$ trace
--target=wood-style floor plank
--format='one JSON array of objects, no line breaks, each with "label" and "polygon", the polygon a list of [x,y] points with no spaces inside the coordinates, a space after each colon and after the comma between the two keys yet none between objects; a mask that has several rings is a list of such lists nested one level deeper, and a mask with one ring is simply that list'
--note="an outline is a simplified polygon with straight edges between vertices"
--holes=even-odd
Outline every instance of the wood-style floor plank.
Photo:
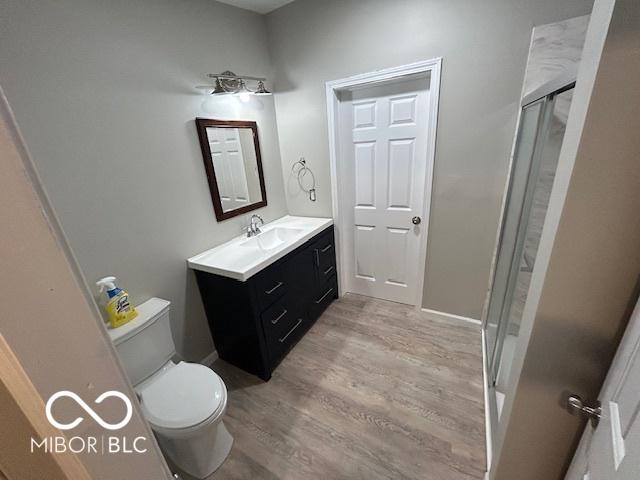
[{"label": "wood-style floor plank", "polygon": [[484,422],[482,382],[481,338],[479,327],[434,319],[412,307],[356,295],[346,295],[333,303],[275,371],[271,380],[266,383],[220,360],[211,367],[224,379],[229,393],[225,422],[235,440],[231,455],[210,479],[390,479],[463,480],[482,479],[485,469]]}]

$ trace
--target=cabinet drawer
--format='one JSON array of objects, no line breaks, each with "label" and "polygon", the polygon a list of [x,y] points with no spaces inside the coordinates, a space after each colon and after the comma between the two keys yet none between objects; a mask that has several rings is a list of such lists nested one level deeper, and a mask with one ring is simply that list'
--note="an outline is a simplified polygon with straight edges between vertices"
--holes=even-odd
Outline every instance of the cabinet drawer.
[{"label": "cabinet drawer", "polygon": [[327,266],[325,265],[326,268],[322,267],[318,268],[317,274],[318,278],[318,285],[323,285],[330,279],[336,275],[336,271],[335,258],[334,256],[334,262]]},{"label": "cabinet drawer", "polygon": [[279,363],[280,359],[293,347],[301,337],[305,330],[306,322],[304,317],[297,315],[293,315],[288,320],[286,328],[280,329],[280,332],[274,335],[267,335],[267,345],[272,365]]},{"label": "cabinet drawer", "polygon": [[314,259],[317,281],[319,285],[324,285],[324,283],[336,273],[335,243],[334,238],[333,231],[330,231],[315,242],[313,246]]},{"label": "cabinet drawer", "polygon": [[310,310],[310,316],[314,321],[337,296],[337,280],[334,274],[318,291],[311,303]]},{"label": "cabinet drawer", "polygon": [[285,275],[281,266],[277,265],[268,268],[268,269],[262,272],[256,277],[255,284],[260,309],[264,310],[285,294],[288,287]]},{"label": "cabinet drawer", "polygon": [[314,250],[316,265],[320,272],[324,272],[332,267],[335,269],[335,245],[333,231],[330,231],[315,242],[314,246]]},{"label": "cabinet drawer", "polygon": [[288,326],[292,323],[291,319],[295,316],[295,312],[287,295],[276,302],[261,314],[261,318],[264,331],[267,336],[277,336],[283,329],[286,330]]}]

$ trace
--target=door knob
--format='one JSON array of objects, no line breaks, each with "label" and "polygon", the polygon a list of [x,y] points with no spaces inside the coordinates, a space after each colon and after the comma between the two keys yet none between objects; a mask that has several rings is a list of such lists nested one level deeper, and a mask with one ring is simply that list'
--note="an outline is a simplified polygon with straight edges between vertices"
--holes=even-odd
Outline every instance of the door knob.
[{"label": "door knob", "polygon": [[602,414],[602,410],[600,402],[596,401],[593,406],[585,405],[582,400],[578,395],[570,395],[567,400],[567,410],[573,415],[579,415],[587,417],[590,421],[593,427],[596,428],[600,420]]},{"label": "door knob", "polygon": [[414,216],[412,219],[412,223],[415,225],[417,225],[421,223],[421,218],[418,216]]}]

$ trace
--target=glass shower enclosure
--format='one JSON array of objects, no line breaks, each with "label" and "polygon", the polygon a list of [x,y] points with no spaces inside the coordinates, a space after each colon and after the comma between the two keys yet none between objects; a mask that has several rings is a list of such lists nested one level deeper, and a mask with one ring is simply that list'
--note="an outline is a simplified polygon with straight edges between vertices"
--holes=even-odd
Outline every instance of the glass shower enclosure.
[{"label": "glass shower enclosure", "polygon": [[551,82],[524,98],[503,214],[492,285],[484,324],[488,373],[490,418],[492,425],[492,431],[496,431],[500,416],[516,347],[522,318],[555,175],[575,83],[573,79],[564,78]]}]

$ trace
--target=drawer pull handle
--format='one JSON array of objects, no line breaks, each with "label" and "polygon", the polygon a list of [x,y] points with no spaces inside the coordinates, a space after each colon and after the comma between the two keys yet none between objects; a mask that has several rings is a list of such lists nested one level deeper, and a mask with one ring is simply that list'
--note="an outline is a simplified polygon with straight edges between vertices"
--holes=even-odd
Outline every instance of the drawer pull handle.
[{"label": "drawer pull handle", "polygon": [[274,287],[269,290],[267,290],[266,289],[265,294],[269,295],[276,291],[279,288],[283,285],[283,282],[278,282]]},{"label": "drawer pull handle", "polygon": [[332,286],[321,298],[315,301],[316,304],[320,304],[330,293],[334,290]]},{"label": "drawer pull handle", "polygon": [[304,320],[301,318],[299,318],[296,323],[287,334],[283,337],[279,339],[280,344],[281,343],[284,343],[289,336],[295,331],[302,322]]},{"label": "drawer pull handle", "polygon": [[315,248],[317,249],[314,249],[316,264],[316,266],[320,267],[319,253],[319,249]]},{"label": "drawer pull handle", "polygon": [[271,322],[273,325],[277,324],[279,320],[285,316],[288,312],[288,310],[287,309],[283,309],[283,312],[276,318],[272,320],[271,321]]},{"label": "drawer pull handle", "polygon": [[329,250],[333,247],[333,244],[330,244],[328,245],[321,250],[322,253],[324,253]]},{"label": "drawer pull handle", "polygon": [[330,267],[322,273],[325,275],[327,275],[335,269],[333,268],[335,267],[331,266]]}]

